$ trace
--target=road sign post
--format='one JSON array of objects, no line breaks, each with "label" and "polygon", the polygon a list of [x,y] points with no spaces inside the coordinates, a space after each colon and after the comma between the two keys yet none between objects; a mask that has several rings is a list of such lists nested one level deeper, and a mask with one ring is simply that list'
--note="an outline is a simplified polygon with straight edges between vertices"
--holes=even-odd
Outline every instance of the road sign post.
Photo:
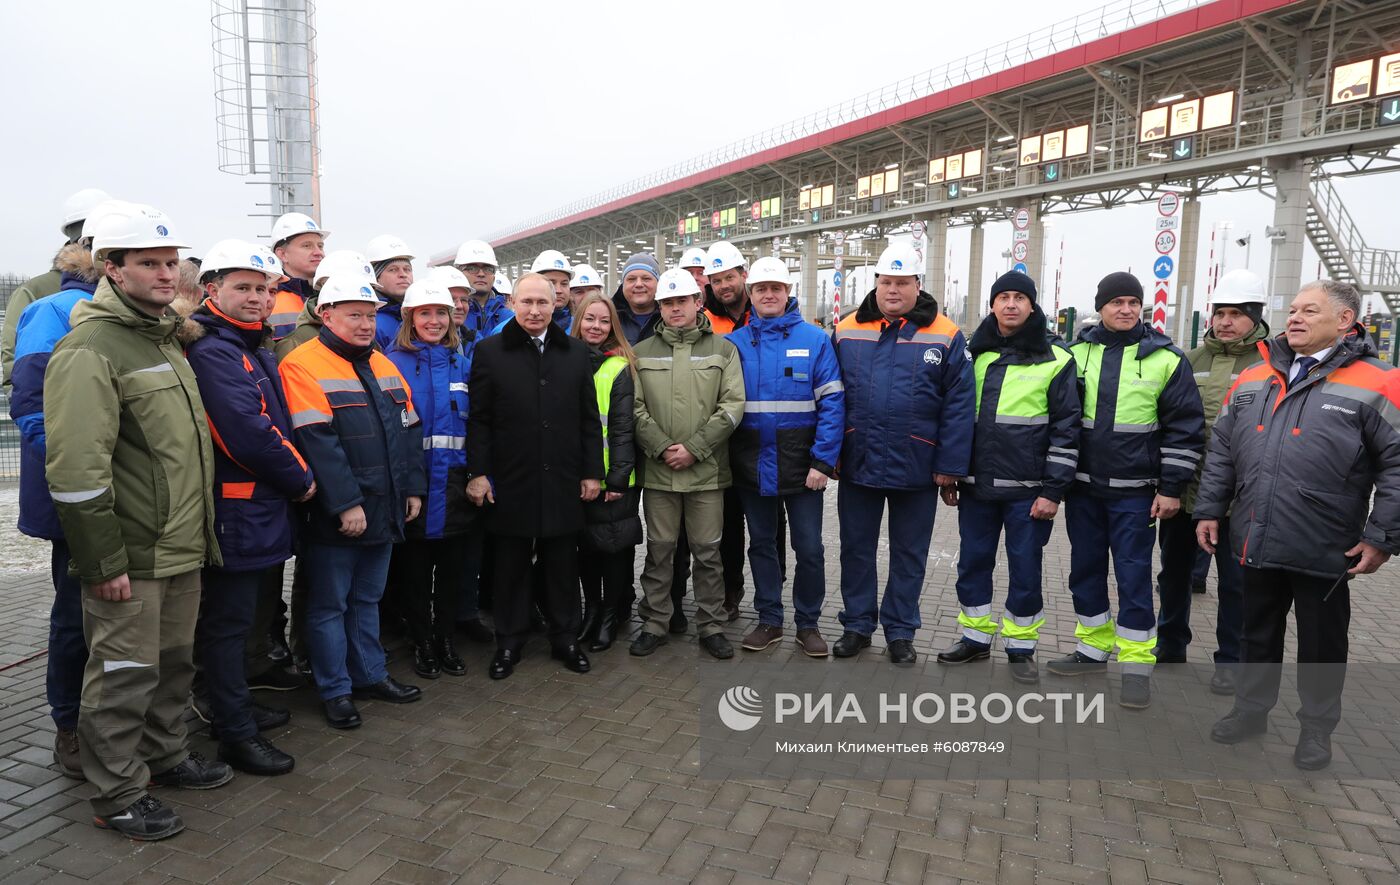
[{"label": "road sign post", "polygon": [[1178,244],[1176,230],[1181,203],[1180,196],[1172,192],[1162,193],[1157,204],[1159,216],[1155,221],[1153,232],[1154,239],[1153,244],[1158,256],[1152,265],[1154,279],[1151,324],[1154,329],[1165,334],[1167,330],[1167,308],[1176,262],[1173,256]]}]

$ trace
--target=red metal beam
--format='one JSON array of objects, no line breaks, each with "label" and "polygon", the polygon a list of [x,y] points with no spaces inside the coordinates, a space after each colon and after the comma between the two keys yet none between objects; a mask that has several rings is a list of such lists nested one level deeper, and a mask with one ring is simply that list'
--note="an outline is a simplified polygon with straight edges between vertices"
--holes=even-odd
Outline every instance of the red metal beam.
[{"label": "red metal beam", "polygon": [[1218,0],[1210,3],[1059,52],[892,108],[729,162],[630,195],[547,224],[533,227],[492,243],[498,247],[563,226],[602,215],[628,205],[673,194],[739,172],[789,158],[850,139],[879,128],[912,120],[943,109],[1026,85],[1090,65],[1111,60],[1169,42],[1197,35],[1261,14],[1298,4],[1301,0]]}]

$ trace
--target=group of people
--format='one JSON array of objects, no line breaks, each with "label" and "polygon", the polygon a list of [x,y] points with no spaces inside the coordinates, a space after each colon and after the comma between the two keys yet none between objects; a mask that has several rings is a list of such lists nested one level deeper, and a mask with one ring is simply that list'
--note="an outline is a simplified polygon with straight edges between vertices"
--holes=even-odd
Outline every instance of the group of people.
[{"label": "group of people", "polygon": [[[1297,605],[1300,662],[1346,662],[1350,575],[1372,572],[1400,547],[1400,382],[1357,323],[1356,289],[1323,279],[1296,293],[1285,334],[1269,337],[1264,283],[1247,271],[1228,273],[1214,293],[1211,330],[1190,354],[1142,321],[1143,285],[1129,273],[1108,273],[1094,295],[1099,320],[1068,344],[1050,330],[1032,278],[1012,270],[991,285],[989,311],[968,340],[921,285],[914,251],[896,243],[878,257],[874,289],[828,333],[802,317],[784,259],[748,259],[729,241],[686,251],[671,269],[646,252],[629,256],[609,297],[601,273],[549,249],[511,286],[487,242],[464,242],[452,263],[415,276],[412,249],[393,235],[327,254],[328,231],[298,212],[276,219],[269,246],[225,239],[196,261],[162,212],[86,190],[69,200],[54,269],[15,291],[5,318],[4,374],[22,441],[20,531],[53,544],[48,688],[59,768],[96,786],[95,823],[140,840],[166,838],[184,825],[147,787],[216,788],[239,771],[270,776],[292,770],[295,761],[262,734],[288,721],[290,713],[254,702],[249,688],[294,688],[310,675],[331,728],[359,727],[358,699],[409,704],[423,692],[388,675],[382,632],[402,630],[422,678],[465,674],[455,635],[495,643],[489,677],[509,678],[533,632],[546,635],[553,659],[579,674],[641,620],[628,652],[645,657],[689,627],[680,599],[691,585],[699,646],[719,660],[735,655],[724,626],[739,616],[746,542],[757,622],[741,644],[755,653],[783,641],[789,622],[802,654],[855,658],[881,626],[890,662],[911,665],[929,547],[939,500],[959,513],[958,640],[936,659],[949,666],[988,659],[999,632],[1011,679],[1034,684],[1043,606],[1042,552],[1063,503],[1070,544],[1077,648],[1045,665],[1056,676],[1099,675],[1117,650],[1123,707],[1149,706],[1153,665],[1185,661],[1197,550],[1216,557],[1219,603],[1214,691],[1237,699],[1211,736],[1229,744],[1261,732],[1277,699],[1286,613]],[[1345,668],[1329,666],[1302,678],[1298,767],[1327,765]],[[825,599],[824,491],[837,478],[842,634],[829,647],[818,625]],[[184,719],[192,691],[218,745],[217,761],[189,749]],[[1000,622],[993,617],[993,570],[1004,558],[1010,581]],[[875,571],[887,511],[888,576],[881,594]],[[789,541],[794,555],[790,621],[783,604]],[[646,543],[639,601],[634,590],[636,547]],[[283,597],[285,563],[295,557],[289,606]],[[1163,560],[1153,596],[1153,551]]]}]

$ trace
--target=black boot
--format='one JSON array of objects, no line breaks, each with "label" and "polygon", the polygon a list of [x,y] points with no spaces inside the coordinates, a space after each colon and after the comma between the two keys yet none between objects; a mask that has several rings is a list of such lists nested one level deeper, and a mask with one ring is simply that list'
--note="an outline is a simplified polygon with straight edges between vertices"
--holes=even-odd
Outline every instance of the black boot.
[{"label": "black boot", "polygon": [[616,638],[618,625],[618,614],[615,608],[605,608],[602,614],[596,632],[588,646],[588,651],[595,652],[608,650]]},{"label": "black boot", "polygon": [[439,637],[436,643],[437,661],[442,671],[454,676],[464,675],[466,671],[465,663],[456,652],[451,636]]},{"label": "black boot", "polygon": [[427,641],[415,642],[413,668],[415,673],[425,678],[434,679],[441,677],[442,669],[433,648]]},{"label": "black boot", "polygon": [[600,591],[597,587],[585,587],[583,593],[583,607],[577,639],[582,644],[591,644],[598,628],[602,603]]}]

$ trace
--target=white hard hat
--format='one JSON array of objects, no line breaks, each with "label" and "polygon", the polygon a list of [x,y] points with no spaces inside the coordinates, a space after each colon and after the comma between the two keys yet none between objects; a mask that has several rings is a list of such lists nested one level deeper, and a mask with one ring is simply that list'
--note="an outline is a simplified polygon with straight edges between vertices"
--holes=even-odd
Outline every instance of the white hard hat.
[{"label": "white hard hat", "polygon": [[127,204],[105,213],[94,231],[93,253],[95,262],[103,261],[110,251],[120,250],[173,247],[179,249],[190,248],[174,232],[169,218],[161,211],[150,206],[141,204]]},{"label": "white hard hat", "polygon": [[493,248],[486,242],[479,240],[469,240],[462,243],[457,252],[454,264],[459,267],[470,264],[482,264],[497,268],[498,264]]},{"label": "white hard hat", "polygon": [[747,281],[749,287],[761,282],[776,282],[791,287],[791,276],[784,260],[774,257],[764,257],[756,260],[749,271]]},{"label": "white hard hat", "polygon": [[896,276],[917,276],[921,274],[918,264],[918,257],[913,248],[904,244],[895,244],[887,247],[881,254],[875,268],[875,273]]},{"label": "white hard hat", "polygon": [[319,264],[312,281],[313,288],[319,288],[331,275],[357,274],[373,280],[372,266],[363,254],[350,250],[338,250],[328,254]]},{"label": "white hard hat", "polygon": [[679,262],[678,266],[682,268],[698,267],[703,269],[707,267],[707,255],[706,250],[700,247],[692,247],[685,250]]},{"label": "white hard hat", "polygon": [[506,275],[498,271],[495,276],[493,283],[494,290],[499,293],[508,295],[513,292],[513,284]]},{"label": "white hard hat", "polygon": [[258,246],[239,239],[227,239],[214,244],[204,255],[201,265],[200,281],[207,282],[218,274],[236,270],[245,270],[263,273],[270,281],[280,280],[283,276],[280,262],[264,247]]},{"label": "white hard hat", "polygon": [[699,295],[700,291],[699,287],[693,276],[687,271],[681,268],[673,268],[664,272],[659,279],[655,298],[659,301],[671,298]]},{"label": "white hard hat", "polygon": [[602,287],[603,283],[602,277],[594,268],[587,264],[580,264],[573,267],[570,283],[570,288],[577,289],[595,287]]},{"label": "white hard hat", "polygon": [[548,249],[539,254],[531,265],[530,272],[535,273],[540,273],[552,271],[561,271],[565,273],[571,273],[571,267],[566,257],[559,250]]},{"label": "white hard hat", "polygon": [[706,254],[706,273],[711,276],[736,268],[745,266],[747,261],[736,247],[727,241],[720,241],[709,248]]},{"label": "white hard hat", "polygon": [[281,245],[288,240],[300,234],[313,232],[321,235],[323,239],[328,237],[330,232],[320,228],[316,221],[306,214],[294,212],[281,215],[273,224],[271,235],[271,240],[274,248]]},{"label": "white hard hat", "polygon": [[1267,299],[1264,282],[1258,275],[1246,269],[1236,269],[1223,275],[1210,297],[1213,307],[1243,304],[1267,304]]},{"label": "white hard hat", "polygon": [[369,280],[357,273],[331,275],[318,294],[318,306],[322,307],[347,302],[363,302],[378,305],[386,303],[376,293]]},{"label": "white hard hat", "polygon": [[90,239],[94,236],[98,223],[108,212],[129,209],[134,205],[128,202],[119,200],[106,200],[89,210],[83,222],[83,227],[79,239]]},{"label": "white hard hat", "polygon": [[442,265],[430,268],[427,278],[448,289],[455,288],[472,289],[471,285],[463,273],[455,267],[448,265]]},{"label": "white hard hat", "polygon": [[63,208],[64,218],[61,231],[74,223],[86,220],[91,212],[99,205],[112,199],[106,192],[95,188],[85,188],[71,195],[65,200]]},{"label": "white hard hat", "polygon": [[424,306],[440,306],[451,310],[455,305],[447,286],[435,280],[429,279],[412,283],[406,291],[402,304],[402,310],[406,311]]},{"label": "white hard hat", "polygon": [[396,259],[401,259],[411,261],[415,256],[409,246],[397,236],[387,234],[374,237],[369,241],[365,253],[371,264]]}]

